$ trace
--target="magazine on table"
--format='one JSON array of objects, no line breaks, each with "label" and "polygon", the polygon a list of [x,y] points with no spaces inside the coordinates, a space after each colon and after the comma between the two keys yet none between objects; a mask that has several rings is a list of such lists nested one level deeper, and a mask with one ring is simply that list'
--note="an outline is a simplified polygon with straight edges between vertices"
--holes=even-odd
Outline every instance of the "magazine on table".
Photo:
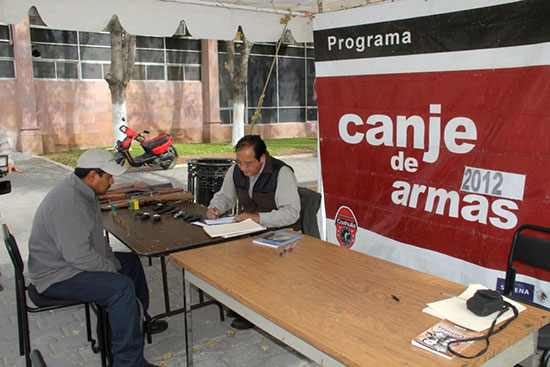
[{"label": "magazine on table", "polygon": [[253,243],[274,247],[278,248],[279,247],[284,246],[293,242],[303,237],[302,235],[297,234],[284,231],[274,231],[276,232],[271,232],[264,236],[253,240]]},{"label": "magazine on table", "polygon": [[[449,359],[451,359],[455,356],[449,351],[447,346],[450,341],[468,339],[475,337],[483,336],[483,333],[474,331],[458,326],[447,320],[443,319],[411,340],[411,344],[419,347]],[[464,350],[468,348],[473,342],[466,342],[464,343],[456,343],[452,345],[453,352],[454,351],[462,354]]]}]

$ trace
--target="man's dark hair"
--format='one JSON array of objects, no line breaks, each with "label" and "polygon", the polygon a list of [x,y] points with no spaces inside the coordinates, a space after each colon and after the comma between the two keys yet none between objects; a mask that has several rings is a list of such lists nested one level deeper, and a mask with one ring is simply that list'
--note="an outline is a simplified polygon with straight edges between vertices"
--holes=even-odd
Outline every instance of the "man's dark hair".
[{"label": "man's dark hair", "polygon": [[78,177],[82,179],[87,176],[89,172],[94,171],[101,177],[102,177],[105,172],[101,169],[97,168],[82,168],[76,167],[78,168],[75,168],[74,172]]},{"label": "man's dark hair", "polygon": [[249,146],[253,147],[255,154],[255,158],[259,161],[262,155],[266,153],[267,151],[266,145],[259,135],[246,135],[240,139],[237,144],[235,148],[235,152],[237,152],[243,148]]}]

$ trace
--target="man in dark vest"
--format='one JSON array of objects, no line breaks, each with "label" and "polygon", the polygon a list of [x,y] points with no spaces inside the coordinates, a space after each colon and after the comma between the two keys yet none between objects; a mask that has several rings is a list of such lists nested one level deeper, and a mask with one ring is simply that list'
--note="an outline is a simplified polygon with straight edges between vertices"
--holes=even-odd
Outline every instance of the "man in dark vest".
[{"label": "man in dark vest", "polygon": [[[215,194],[210,202],[206,217],[213,219],[235,207],[238,198],[240,213],[235,217],[235,221],[242,221],[250,218],[256,222],[268,228],[291,227],[296,230],[300,230],[300,200],[297,187],[297,181],[292,168],[283,162],[269,155],[265,143],[259,135],[247,135],[240,139],[235,148],[237,164],[230,167],[226,174],[220,191]],[[232,323],[233,327],[241,329],[252,327],[251,323],[238,316]]]}]

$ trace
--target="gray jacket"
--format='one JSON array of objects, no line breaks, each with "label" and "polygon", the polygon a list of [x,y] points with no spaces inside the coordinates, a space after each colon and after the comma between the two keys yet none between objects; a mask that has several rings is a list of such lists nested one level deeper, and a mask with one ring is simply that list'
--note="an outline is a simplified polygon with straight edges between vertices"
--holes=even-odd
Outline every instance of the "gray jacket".
[{"label": "gray jacket", "polygon": [[70,278],[81,272],[88,271],[99,271],[116,272],[121,266],[104,237],[101,213],[97,197],[93,191],[78,177],[73,173],[56,185],[46,196],[38,208],[34,218],[29,243],[29,252],[28,267],[30,279],[40,293],[46,290],[50,285]]}]

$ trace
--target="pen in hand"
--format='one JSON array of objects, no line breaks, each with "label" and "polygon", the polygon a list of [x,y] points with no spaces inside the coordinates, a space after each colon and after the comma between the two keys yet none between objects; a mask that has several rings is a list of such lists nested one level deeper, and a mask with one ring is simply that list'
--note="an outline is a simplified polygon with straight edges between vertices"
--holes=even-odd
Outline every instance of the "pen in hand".
[{"label": "pen in hand", "polygon": [[220,211],[218,208],[214,207],[210,207],[207,211],[207,218],[210,219],[219,219]]}]

